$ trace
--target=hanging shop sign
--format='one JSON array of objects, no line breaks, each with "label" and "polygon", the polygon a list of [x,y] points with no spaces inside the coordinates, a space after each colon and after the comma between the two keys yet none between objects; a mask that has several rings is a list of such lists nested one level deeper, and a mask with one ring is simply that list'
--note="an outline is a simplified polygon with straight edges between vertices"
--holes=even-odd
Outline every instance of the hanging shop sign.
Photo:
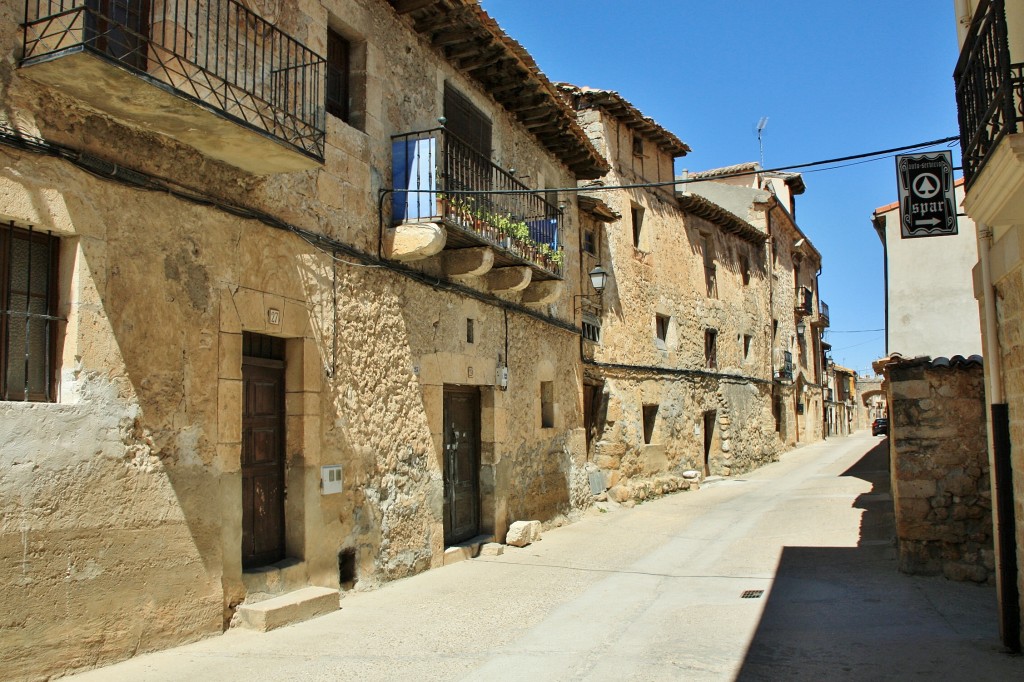
[{"label": "hanging shop sign", "polygon": [[929,154],[905,155],[896,156],[902,238],[931,237],[957,234],[957,219],[955,202],[951,151],[942,151]]}]

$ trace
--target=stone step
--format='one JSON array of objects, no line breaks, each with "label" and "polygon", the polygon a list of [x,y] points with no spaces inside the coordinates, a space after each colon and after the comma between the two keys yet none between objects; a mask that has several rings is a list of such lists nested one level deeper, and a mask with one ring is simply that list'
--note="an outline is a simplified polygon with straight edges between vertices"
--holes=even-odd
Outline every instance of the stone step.
[{"label": "stone step", "polygon": [[279,627],[306,620],[340,609],[338,590],[320,587],[306,587],[283,595],[255,603],[240,605],[236,611],[237,627],[265,632]]},{"label": "stone step", "polygon": [[479,556],[483,545],[493,541],[493,535],[483,534],[453,546],[446,547],[443,557],[443,565],[446,566]]}]

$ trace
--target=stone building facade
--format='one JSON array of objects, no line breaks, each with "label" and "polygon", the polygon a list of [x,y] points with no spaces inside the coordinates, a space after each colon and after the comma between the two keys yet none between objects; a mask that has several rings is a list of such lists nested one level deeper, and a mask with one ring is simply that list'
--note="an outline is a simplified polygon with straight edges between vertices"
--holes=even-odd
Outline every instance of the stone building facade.
[{"label": "stone building facade", "polygon": [[993,552],[990,475],[985,435],[986,431],[984,381],[980,356],[965,359],[893,358],[875,363],[886,376],[886,387],[891,416],[890,447],[893,497],[900,571],[911,574],[942,575],[951,580],[994,583],[995,556]]},{"label": "stone building facade", "polygon": [[[794,273],[782,278],[773,271],[769,213],[777,203],[771,190],[758,190],[756,206],[746,192],[742,217],[682,183],[672,183],[673,160],[690,150],[674,135],[643,114],[617,93],[565,84],[561,90],[578,114],[579,122],[612,168],[599,182],[581,182],[581,222],[584,235],[582,272],[600,266],[611,274],[602,294],[586,296],[578,307],[585,330],[584,368],[589,400],[586,417],[595,493],[606,492],[615,501],[645,497],[686,485],[682,476],[726,476],[746,471],[776,458],[779,452],[797,441],[797,415],[780,408],[778,419],[773,416],[774,395],[783,391],[792,398],[795,376],[802,382],[815,365],[809,353],[787,371],[772,326],[772,307],[787,311],[784,320],[796,333]],[[804,425],[803,439],[822,438],[820,425]],[[817,267],[801,276],[800,284],[816,284]],[[806,239],[795,247],[815,253]],[[821,415],[820,387],[816,395],[817,415]],[[807,339],[815,333],[807,324]]]},{"label": "stone building facade", "polygon": [[[9,587],[0,635],[6,677],[43,679],[223,631],[241,606],[271,594],[305,588],[367,587],[443,564],[460,543],[502,538],[511,521],[567,516],[590,503],[579,372],[579,332],[572,316],[580,266],[575,196],[538,193],[602,175],[607,168],[554,89],[529,58],[474,2],[438,4],[355,0],[260,4],[262,16],[231,4],[231,31],[211,21],[221,1],[168,3],[126,29],[97,2],[75,8],[76,22],[57,22],[46,2],[3,12],[0,207],[5,301],[0,413],[0,580]],[[230,68],[213,61],[211,46],[232,53]],[[517,191],[515,206],[484,191]],[[511,80],[530,95],[502,89]]]},{"label": "stone building facade", "polygon": [[718,204],[766,233],[768,239],[765,266],[769,311],[768,335],[771,352],[770,363],[773,380],[772,408],[776,429],[785,447],[824,439],[824,382],[822,334],[829,324],[828,306],[820,299],[817,280],[822,268],[821,255],[796,223],[796,196],[806,191],[802,176],[795,173],[762,172],[756,162],[688,174],[687,191]]}]

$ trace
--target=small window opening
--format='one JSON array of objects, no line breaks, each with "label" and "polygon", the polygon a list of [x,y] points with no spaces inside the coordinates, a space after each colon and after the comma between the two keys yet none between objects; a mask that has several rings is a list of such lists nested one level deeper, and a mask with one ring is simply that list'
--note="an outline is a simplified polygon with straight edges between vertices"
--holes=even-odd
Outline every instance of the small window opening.
[{"label": "small window opening", "polygon": [[633,244],[636,249],[641,249],[642,226],[643,222],[644,210],[641,206],[633,205],[631,208],[631,216],[633,236]]},{"label": "small window opening", "polygon": [[545,381],[540,383],[541,403],[541,428],[554,428],[554,395],[553,382],[549,381]]},{"label": "small window opening", "polygon": [[655,322],[656,338],[663,343],[667,341],[668,334],[671,317],[659,314],[655,316]]},{"label": "small window opening", "polygon": [[643,405],[642,409],[643,415],[643,434],[644,444],[651,444],[657,415],[659,407],[656,403],[651,405]]},{"label": "small window opening", "polygon": [[707,329],[705,332],[705,364],[707,368],[712,369],[717,368],[717,331],[713,329]]},{"label": "small window opening", "polygon": [[752,335],[743,335],[743,356],[744,360],[750,359],[749,358],[752,339]]},{"label": "small window opening", "polygon": [[709,298],[717,298],[717,279],[714,246],[711,236],[706,234],[701,236],[701,241],[705,275],[706,293]]},{"label": "small window opening", "polygon": [[750,262],[749,257],[745,256],[741,258],[741,270],[742,284],[747,287],[750,283]]},{"label": "small window opening", "polygon": [[326,112],[348,123],[350,111],[350,79],[351,65],[350,61],[351,47],[350,42],[333,30],[328,30],[326,69]]},{"label": "small window opening", "polygon": [[475,339],[474,318],[467,318],[466,323],[466,340],[469,345],[475,343]]},{"label": "small window opening", "polygon": [[583,235],[583,251],[592,255],[596,255],[597,250],[596,247],[596,237],[594,229],[585,229]]},{"label": "small window opening", "polygon": [[634,156],[638,156],[642,157],[644,154],[644,149],[643,138],[635,134],[632,139],[632,152]]},{"label": "small window opening", "polygon": [[356,549],[344,549],[338,554],[339,568],[339,583],[342,590],[349,590],[353,588],[358,580],[357,576],[356,561]]}]

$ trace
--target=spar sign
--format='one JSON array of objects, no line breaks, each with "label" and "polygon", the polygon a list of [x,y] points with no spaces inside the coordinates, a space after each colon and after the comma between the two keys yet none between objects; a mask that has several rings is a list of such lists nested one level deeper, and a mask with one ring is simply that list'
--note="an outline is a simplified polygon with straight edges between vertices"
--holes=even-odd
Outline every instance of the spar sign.
[{"label": "spar sign", "polygon": [[951,151],[942,151],[931,154],[902,155],[896,156],[902,238],[931,237],[957,234],[957,220],[954,193]]}]

